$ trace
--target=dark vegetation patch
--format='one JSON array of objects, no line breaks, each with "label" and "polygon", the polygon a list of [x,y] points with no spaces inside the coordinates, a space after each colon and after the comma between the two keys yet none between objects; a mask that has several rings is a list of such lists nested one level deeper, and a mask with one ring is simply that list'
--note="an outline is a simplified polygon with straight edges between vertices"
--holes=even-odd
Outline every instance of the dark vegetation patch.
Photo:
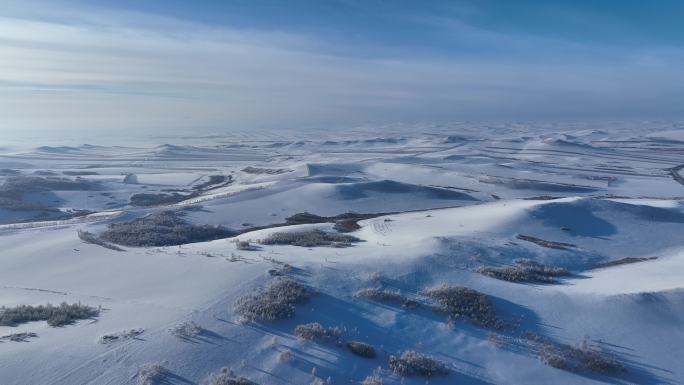
[{"label": "dark vegetation patch", "polygon": [[49,170],[35,170],[33,174],[41,176],[55,176],[58,174],[53,171]]},{"label": "dark vegetation patch", "polygon": [[269,235],[260,242],[265,245],[290,245],[304,247],[331,246],[336,247],[346,247],[360,241],[360,239],[349,235],[325,232],[317,229],[312,230],[291,232],[276,232]]},{"label": "dark vegetation patch", "polygon": [[163,384],[167,382],[167,377],[171,374],[166,368],[159,364],[148,364],[141,367],[138,374],[139,382],[140,385],[159,385]]},{"label": "dark vegetation patch", "polygon": [[114,333],[106,334],[101,337],[100,338],[99,342],[103,344],[108,344],[131,339],[135,338],[143,333],[145,329],[139,328],[137,329],[132,329],[126,330],[119,332]]},{"label": "dark vegetation patch", "polygon": [[346,344],[347,348],[354,354],[366,358],[371,358],[371,359],[376,357],[376,352],[375,348],[371,345],[363,342],[357,341],[348,341]]},{"label": "dark vegetation patch", "polygon": [[125,246],[138,247],[161,246],[168,246],[215,240],[235,235],[235,232],[221,226],[203,225],[197,225],[190,223],[183,218],[184,212],[164,211],[159,213],[153,214],[127,222],[110,224],[106,230],[100,234],[99,238],[103,241]]},{"label": "dark vegetation patch", "polygon": [[16,176],[21,175],[21,172],[17,170],[4,168],[5,169],[0,169],[0,176]]},{"label": "dark vegetation patch", "polygon": [[20,332],[16,333],[12,333],[7,335],[1,336],[0,337],[0,342],[8,341],[15,342],[27,342],[30,340],[29,339],[38,337],[37,333],[31,332]]},{"label": "dark vegetation patch", "polygon": [[233,371],[229,369],[224,367],[219,373],[212,374],[209,380],[209,385],[258,385],[258,384],[247,379],[246,378],[235,375]]},{"label": "dark vegetation patch", "polygon": [[78,320],[94,318],[99,315],[100,309],[78,303],[70,304],[64,302],[57,306],[51,304],[35,306],[27,305],[22,305],[8,308],[3,306],[0,310],[0,326],[13,326],[34,321],[47,321],[48,325],[55,327],[71,324]]},{"label": "dark vegetation patch", "polygon": [[79,239],[86,243],[98,245],[106,248],[111,250],[120,251],[125,251],[117,246],[104,241],[96,236],[95,234],[82,230],[78,230],[77,234],[78,234]]},{"label": "dark vegetation patch", "polygon": [[361,227],[358,223],[357,220],[351,219],[347,219],[345,220],[340,220],[336,222],[333,228],[337,231],[342,233],[346,233],[355,231],[361,229]]},{"label": "dark vegetation patch", "polygon": [[66,170],[68,171],[63,171],[62,174],[69,176],[89,176],[98,175],[98,173],[94,171],[72,171]]},{"label": "dark vegetation patch", "polygon": [[365,288],[357,291],[353,296],[355,298],[361,298],[383,303],[394,303],[406,308],[411,309],[415,308],[420,304],[416,301],[403,296],[399,291],[393,291],[385,289],[369,288]]},{"label": "dark vegetation patch", "polygon": [[583,373],[593,373],[614,376],[621,375],[627,371],[626,367],[612,354],[594,346],[586,339],[577,347],[559,343],[531,332],[527,332],[525,337],[530,347],[544,364],[570,372]]},{"label": "dark vegetation patch", "polygon": [[597,264],[594,268],[601,268],[610,267],[641,262],[653,260],[657,259],[657,257],[628,257],[616,260]]},{"label": "dark vegetation patch", "polygon": [[445,285],[425,291],[424,294],[435,302],[434,309],[439,312],[446,314],[450,323],[453,323],[461,319],[465,319],[478,326],[495,329],[500,329],[504,327],[505,323],[498,315],[495,307],[487,295],[472,289],[464,287],[455,287]]},{"label": "dark vegetation patch", "polygon": [[497,279],[515,282],[548,283],[558,283],[558,278],[568,276],[569,272],[565,268],[547,266],[537,262],[526,259],[520,259],[515,261],[515,265],[504,267],[483,267],[478,271],[482,274]]},{"label": "dark vegetation patch", "polygon": [[92,190],[99,186],[98,182],[93,182],[78,178],[74,180],[63,178],[59,178],[32,176],[13,176],[6,179],[2,186],[0,186],[0,208],[8,210],[20,211],[25,210],[30,211],[34,210],[51,211],[58,211],[41,203],[33,202],[28,202],[23,199],[24,194],[33,192],[54,191],[73,191]]},{"label": "dark vegetation patch", "polygon": [[228,175],[210,175],[208,180],[204,182],[194,186],[193,187],[194,190],[205,190],[212,189],[224,186],[232,183],[232,176]]},{"label": "dark vegetation patch", "polygon": [[195,194],[182,194],[174,192],[172,193],[141,193],[135,194],[130,197],[130,204],[134,206],[147,207],[166,205],[175,204],[180,202],[198,196]]},{"label": "dark vegetation patch", "polygon": [[523,198],[525,200],[538,200],[543,201],[554,200],[563,198],[564,197],[545,195],[541,195],[539,196],[535,196]]},{"label": "dark vegetation patch", "polygon": [[250,174],[259,174],[274,175],[281,174],[289,172],[291,172],[294,170],[282,168],[277,169],[263,168],[249,166],[244,168],[240,171]]},{"label": "dark vegetation patch", "polygon": [[432,377],[438,375],[447,375],[449,372],[448,368],[442,363],[430,356],[413,351],[405,351],[396,356],[392,355],[389,359],[389,367],[395,374],[403,376],[417,376]]},{"label": "dark vegetation patch", "polygon": [[298,325],[294,329],[295,336],[302,339],[315,342],[341,343],[342,329],[338,327],[333,327],[325,328],[319,323],[311,323]]},{"label": "dark vegetation patch", "polygon": [[309,293],[305,286],[294,280],[289,278],[281,278],[272,283],[268,288],[245,296],[241,298],[236,302],[235,309],[236,313],[245,319],[250,321],[263,320],[270,321],[290,318],[294,316],[295,304],[302,304],[309,300]]},{"label": "dark vegetation patch", "polygon": [[540,246],[548,248],[566,250],[564,249],[572,248],[576,247],[576,245],[568,243],[549,241],[534,237],[520,234],[516,237],[518,239],[534,243]]}]

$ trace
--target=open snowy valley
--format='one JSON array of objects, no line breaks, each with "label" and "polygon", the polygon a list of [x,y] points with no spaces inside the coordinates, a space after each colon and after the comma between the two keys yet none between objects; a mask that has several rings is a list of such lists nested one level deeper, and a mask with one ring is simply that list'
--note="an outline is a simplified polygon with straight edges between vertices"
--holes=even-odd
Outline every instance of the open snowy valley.
[{"label": "open snowy valley", "polygon": [[311,130],[233,133],[215,136],[150,138],[122,143],[16,142],[0,148],[0,383],[5,385],[304,384],[684,384],[684,125],[646,122],[603,125],[481,125],[469,124],[369,127],[352,130]]}]

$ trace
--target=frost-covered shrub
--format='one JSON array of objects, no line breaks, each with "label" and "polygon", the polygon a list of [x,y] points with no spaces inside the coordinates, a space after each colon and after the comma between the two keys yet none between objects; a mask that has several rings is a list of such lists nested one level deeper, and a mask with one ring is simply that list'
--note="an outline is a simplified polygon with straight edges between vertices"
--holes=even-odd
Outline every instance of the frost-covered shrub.
[{"label": "frost-covered shrub", "polygon": [[24,323],[35,321],[47,321],[48,325],[55,327],[70,324],[78,320],[92,318],[98,316],[100,311],[99,309],[78,303],[70,304],[63,302],[58,307],[51,304],[35,306],[27,305],[21,305],[9,308],[3,306],[0,310],[0,326],[13,326]]},{"label": "frost-covered shrub", "polygon": [[203,330],[201,326],[191,321],[187,321],[176,325],[168,330],[173,335],[182,338],[192,338],[202,333]]},{"label": "frost-covered shrub", "polygon": [[46,178],[34,176],[11,176],[6,179],[0,187],[0,208],[13,211],[28,210],[58,211],[42,203],[25,201],[24,197],[26,193],[46,191],[67,191],[90,190],[97,187],[98,183],[80,179],[72,180],[64,178]]},{"label": "frost-covered shrub", "polygon": [[527,259],[520,259],[515,261],[515,265],[507,267],[483,267],[478,271],[482,274],[494,278],[514,282],[527,282],[550,283],[558,283],[557,278],[570,275],[566,269],[558,267],[552,267]]},{"label": "frost-covered shrub", "polygon": [[445,375],[449,373],[448,369],[444,364],[429,356],[424,354],[418,353],[414,351],[405,351],[397,356],[392,355],[389,359],[389,367],[395,374],[403,376],[409,376],[418,375],[427,377],[431,377],[437,375]]},{"label": "frost-covered shrub", "polygon": [[363,380],[361,381],[360,385],[383,385],[384,383],[383,379],[382,378],[382,369],[383,368],[379,367],[374,370],[372,374],[368,376]]},{"label": "frost-covered shrub", "polygon": [[247,320],[274,320],[290,318],[294,315],[294,305],[303,303],[307,301],[309,297],[306,287],[294,280],[289,278],[282,278],[274,282],[265,290],[261,290],[255,293],[246,295],[237,301],[235,312]]},{"label": "frost-covered shrub", "polygon": [[136,219],[129,222],[110,224],[104,232],[100,234],[100,239],[120,245],[135,247],[162,246],[178,245],[190,243],[207,241],[224,238],[234,235],[235,233],[221,226],[201,225],[195,225],[186,221],[183,217],[183,213],[171,211],[165,211],[159,213]]},{"label": "frost-covered shrub", "polygon": [[372,288],[364,288],[354,293],[353,298],[362,298],[384,303],[391,302],[396,303],[405,308],[411,309],[415,308],[419,305],[417,301],[412,300],[405,297],[398,291],[394,291]]},{"label": "frost-covered shrub", "polygon": [[194,194],[187,194],[183,195],[175,192],[171,194],[163,193],[141,193],[135,194],[130,197],[130,204],[135,206],[146,207],[174,204],[197,196]]},{"label": "frost-covered shrub", "polygon": [[565,250],[563,249],[573,248],[577,245],[561,242],[549,241],[534,237],[521,234],[517,236],[518,239],[523,240],[534,243],[540,246],[548,248]]},{"label": "frost-covered shrub", "polygon": [[495,308],[488,296],[475,290],[464,287],[454,287],[443,285],[443,286],[425,291],[424,294],[435,302],[435,309],[447,315],[450,322],[454,322],[460,319],[464,318],[479,326],[497,329],[504,327],[504,323],[498,316]]},{"label": "frost-covered shrub", "polygon": [[363,342],[355,341],[349,341],[345,344],[351,352],[356,355],[367,358],[375,358],[376,354],[375,348],[371,345]]},{"label": "frost-covered shrub", "polygon": [[348,235],[325,232],[317,229],[313,230],[296,232],[279,232],[273,233],[261,241],[262,244],[269,245],[291,245],[303,247],[330,246],[344,247],[360,241],[358,238]]},{"label": "frost-covered shrub", "polygon": [[259,250],[259,247],[250,243],[249,241],[239,241],[239,240],[235,242],[236,246],[236,249],[242,251],[252,251]]},{"label": "frost-covered shrub", "polygon": [[136,337],[144,332],[145,329],[139,328],[137,329],[130,329],[115,333],[107,334],[103,335],[100,339],[100,343],[107,344],[125,340],[131,339]]},{"label": "frost-covered shrub", "polygon": [[148,364],[141,367],[138,374],[139,384],[142,385],[158,385],[162,384],[166,377],[168,373],[166,368],[159,364]]},{"label": "frost-covered shrub", "polygon": [[1,336],[0,337],[0,342],[8,340],[8,341],[17,342],[27,342],[30,338],[35,338],[39,335],[33,332],[19,332],[17,333],[12,333],[7,335]]},{"label": "frost-covered shrub", "polygon": [[258,385],[258,384],[247,379],[242,377],[236,376],[231,369],[223,367],[219,373],[212,374],[209,379],[209,385]]},{"label": "frost-covered shrub", "polygon": [[538,356],[541,361],[547,365],[560,369],[572,372],[589,372],[615,376],[626,372],[626,367],[619,361],[617,357],[596,347],[592,347],[586,338],[579,347],[558,343],[546,338],[530,332],[527,332],[525,336],[531,348]]},{"label": "frost-covered shrub", "polygon": [[341,328],[335,327],[325,328],[319,323],[311,323],[298,325],[294,329],[295,336],[307,340],[317,342],[332,342],[336,343],[339,342],[342,334]]},{"label": "frost-covered shrub", "polygon": [[99,238],[95,234],[82,230],[78,230],[78,235],[79,239],[86,243],[98,245],[106,248],[111,250],[120,251],[126,251],[116,246],[106,242]]}]

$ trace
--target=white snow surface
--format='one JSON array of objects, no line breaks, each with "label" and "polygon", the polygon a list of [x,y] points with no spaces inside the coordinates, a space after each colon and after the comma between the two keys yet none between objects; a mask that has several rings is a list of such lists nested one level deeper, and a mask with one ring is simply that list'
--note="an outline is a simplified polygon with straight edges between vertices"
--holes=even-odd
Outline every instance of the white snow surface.
[{"label": "white snow surface", "polygon": [[[102,308],[98,317],[54,328],[41,321],[0,327],[0,336],[29,331],[38,335],[22,343],[0,339],[0,385],[140,384],[139,370],[146,364],[160,364],[167,370],[159,384],[203,384],[224,366],[259,384],[358,384],[379,367],[385,384],[426,384],[426,377],[401,377],[388,370],[388,357],[408,349],[428,354],[446,364],[451,373],[429,379],[429,384],[684,384],[684,231],[684,186],[677,167],[684,163],[683,129],[673,124],[614,124],[609,126],[453,125],[304,132],[280,132],[205,138],[164,138],[164,142],[115,146],[74,143],[2,150],[0,183],[13,184],[13,178],[39,177],[91,181],[82,188],[22,190],[18,199],[40,207],[0,207],[0,306],[80,303]],[[79,240],[78,229],[98,234],[110,225],[167,210],[183,210],[190,223],[223,226],[241,233],[230,238],[165,247],[125,247],[120,252]],[[292,265],[286,274],[307,286],[313,294],[307,303],[295,306],[295,317],[286,320],[245,322],[234,312],[235,301],[277,280],[268,271]],[[566,371],[545,365],[520,337],[528,330],[560,343],[578,346],[584,338],[622,361],[628,371],[617,376]],[[461,320],[450,326],[444,315],[432,311],[421,291],[444,283],[472,288],[488,295],[509,327],[495,332]],[[361,240],[348,247],[306,247],[258,244],[274,232],[335,231],[333,223],[287,224],[287,217],[304,212],[329,217],[350,212],[379,215],[358,221],[361,228],[349,234]],[[482,275],[477,271],[484,266],[509,266],[522,257],[571,272],[556,284],[507,282]],[[353,355],[342,345],[304,341],[294,336],[295,325],[314,322],[343,329],[343,339],[371,343],[378,351],[374,360]],[[416,310],[354,298],[353,293],[366,286],[396,290],[422,304]],[[179,201],[144,207],[131,204],[132,194],[181,194]],[[184,322],[193,322],[203,328],[199,334],[182,338],[168,330]],[[132,329],[144,329],[140,335],[103,345],[100,337]],[[567,244],[560,248],[547,248],[518,236]],[[601,265],[627,258],[649,260],[605,267]],[[237,250],[238,240],[257,245],[253,250]],[[122,183],[127,174],[136,174],[138,184]],[[212,175],[226,177],[223,183],[206,184]],[[494,333],[512,344],[492,344]]]}]

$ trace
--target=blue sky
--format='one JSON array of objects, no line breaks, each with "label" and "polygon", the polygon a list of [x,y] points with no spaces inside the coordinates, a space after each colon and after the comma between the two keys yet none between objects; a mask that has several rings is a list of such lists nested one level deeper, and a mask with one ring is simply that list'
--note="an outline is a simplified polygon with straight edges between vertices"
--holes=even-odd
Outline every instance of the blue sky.
[{"label": "blue sky", "polygon": [[552,121],[658,119],[684,119],[684,70],[684,28],[680,20],[684,7],[684,1],[551,0],[395,1],[386,0],[192,1],[168,0],[53,1],[5,0],[0,17],[0,131],[111,130],[208,130],[360,124],[369,122],[474,121]]}]

